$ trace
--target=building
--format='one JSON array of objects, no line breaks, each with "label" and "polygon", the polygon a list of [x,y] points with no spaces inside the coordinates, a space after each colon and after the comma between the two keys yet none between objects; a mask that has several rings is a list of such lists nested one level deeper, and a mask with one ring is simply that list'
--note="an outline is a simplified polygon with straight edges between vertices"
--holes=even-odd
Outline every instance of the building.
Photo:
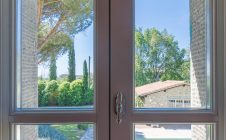
[{"label": "building", "polygon": [[161,81],[148,84],[138,87],[135,89],[136,95],[140,97],[142,99],[144,107],[153,108],[189,108],[191,105],[190,86],[191,85],[187,83],[184,81],[180,81],[168,80],[166,81]]}]

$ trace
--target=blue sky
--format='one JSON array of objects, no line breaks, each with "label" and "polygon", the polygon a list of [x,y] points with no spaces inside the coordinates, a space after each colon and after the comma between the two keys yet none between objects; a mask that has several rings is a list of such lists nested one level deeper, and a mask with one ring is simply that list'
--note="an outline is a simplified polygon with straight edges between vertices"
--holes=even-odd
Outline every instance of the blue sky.
[{"label": "blue sky", "polygon": [[[144,29],[149,28],[155,27],[161,31],[167,29],[168,33],[172,34],[178,42],[180,48],[186,48],[190,46],[189,19],[189,0],[135,0],[135,23],[136,27],[140,27]],[[76,74],[78,75],[82,74],[83,61],[88,59],[89,56],[91,56],[91,73],[93,70],[93,52],[94,48],[93,31],[93,24],[87,30],[76,35],[74,39],[74,44],[76,56]],[[57,72],[58,76],[62,74],[68,74],[68,61],[67,54],[57,59]],[[44,68],[39,66],[39,75],[43,75],[44,77],[48,77],[48,67]]]}]

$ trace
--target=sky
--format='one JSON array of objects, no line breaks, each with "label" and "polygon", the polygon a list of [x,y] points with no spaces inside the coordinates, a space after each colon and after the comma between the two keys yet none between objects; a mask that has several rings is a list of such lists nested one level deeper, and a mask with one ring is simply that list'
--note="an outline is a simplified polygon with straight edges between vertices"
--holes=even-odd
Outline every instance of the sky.
[{"label": "sky", "polygon": [[[167,29],[168,33],[173,35],[178,42],[179,48],[186,48],[190,46],[190,35],[189,31],[190,31],[189,22],[190,24],[189,17],[189,0],[135,0],[135,26],[140,27],[144,29],[154,27],[161,31]],[[76,67],[76,75],[81,75],[83,70],[83,61],[86,59],[88,63],[88,57],[91,56],[91,74],[93,71],[93,63],[94,39],[94,34],[93,30],[94,26],[92,25],[84,31],[79,33],[80,34],[75,35],[74,42],[75,51]],[[57,59],[57,75],[66,74],[68,73],[68,61],[67,54]],[[39,66],[39,76],[48,77],[48,66]]]}]

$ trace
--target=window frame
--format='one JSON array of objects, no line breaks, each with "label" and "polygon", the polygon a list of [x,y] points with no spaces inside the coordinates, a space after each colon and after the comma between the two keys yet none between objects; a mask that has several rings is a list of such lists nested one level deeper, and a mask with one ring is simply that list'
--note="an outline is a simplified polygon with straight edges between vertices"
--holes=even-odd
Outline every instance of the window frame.
[{"label": "window frame", "polygon": [[109,1],[103,0],[94,0],[95,22],[95,26],[94,45],[95,62],[96,66],[94,67],[96,81],[95,110],[53,110],[42,110],[34,111],[36,110],[17,111],[15,107],[16,87],[16,45],[16,0],[0,0],[0,9],[1,13],[0,22],[0,41],[1,45],[0,50],[0,95],[0,140],[15,140],[15,124],[21,124],[64,123],[78,123],[82,122],[93,123],[95,124],[95,132],[94,136],[99,140],[104,140],[109,139],[109,105],[108,100],[103,100],[109,98],[109,39]]},{"label": "window frame", "polygon": [[164,109],[137,109],[133,110],[134,104],[133,85],[134,71],[133,73],[134,66],[133,57],[134,47],[129,47],[133,45],[134,11],[134,0],[125,0],[124,1],[116,0],[111,1],[111,49],[111,100],[113,102],[118,92],[122,92],[126,100],[125,111],[126,112],[122,119],[122,123],[118,125],[115,120],[116,116],[113,108],[114,106],[114,102],[111,103],[111,139],[116,140],[120,139],[127,140],[133,140],[133,123],[151,122],[158,123],[208,123],[214,123],[213,140],[226,140],[226,134],[224,134],[226,124],[223,123],[226,118],[226,113],[224,110],[225,106],[224,99],[226,99],[224,91],[224,77],[225,73],[224,69],[225,65],[224,53],[224,21],[225,11],[224,1],[222,0],[215,1],[215,0],[210,1],[210,12],[212,19],[210,25],[212,27],[211,32],[211,47],[211,61],[212,65],[210,66],[211,70],[212,89],[212,109],[208,110],[204,109],[190,109],[186,110]]},{"label": "window frame", "polygon": [[[105,114],[96,118],[97,136],[98,140],[105,140],[110,139],[110,132],[103,134],[103,131],[109,128],[108,119],[110,117],[112,133],[113,130],[115,132],[111,134],[111,140],[116,140],[115,137],[122,138],[118,136],[113,137],[112,134],[119,134],[119,132],[125,128],[131,131],[133,130],[132,123],[128,120],[139,122],[149,121],[151,119],[163,122],[167,118],[168,122],[184,122],[185,119],[188,122],[210,122],[214,121],[216,122],[214,135],[216,140],[226,140],[226,133],[224,133],[226,129],[226,110],[225,112],[226,104],[226,96],[225,94],[226,86],[223,85],[226,83],[226,67],[225,63],[226,57],[226,42],[224,38],[226,34],[226,25],[223,23],[226,23],[226,4],[223,0],[219,0],[214,2],[213,6],[215,10],[214,27],[213,33],[217,36],[213,42],[217,47],[212,51],[215,57],[213,65],[216,69],[213,74],[215,78],[213,79],[214,85],[213,89],[215,92],[214,98],[215,112],[192,112],[186,113],[170,112],[155,112],[150,113],[142,112],[143,113],[136,112],[132,113],[131,110],[128,110],[130,116],[126,115],[127,120],[123,123],[123,127],[120,127],[119,130],[115,130],[115,118],[113,100],[115,97],[116,93],[119,89],[127,93],[129,90],[118,85],[111,85],[111,106],[109,111],[108,105],[108,101],[98,103],[102,98],[97,98],[97,112]],[[10,137],[14,132],[9,123],[17,122],[34,122],[27,119],[38,114],[13,114],[10,111],[10,94],[12,90],[11,85],[13,75],[10,74],[12,69],[10,58],[14,56],[10,52],[13,46],[10,40],[12,36],[13,30],[11,27],[14,20],[11,18],[13,9],[12,6],[13,0],[0,0],[0,46],[0,118],[0,140],[5,140],[10,139]],[[109,35],[109,33],[114,31],[115,27],[110,27],[111,31],[110,32],[108,26],[109,18],[109,2],[104,0],[99,0],[99,4],[97,6],[97,11],[101,16],[98,17],[102,22],[97,30],[98,34],[101,34],[102,37]],[[113,9],[113,7],[117,7],[118,4],[122,4],[122,7],[127,5],[131,8],[133,7],[131,1],[127,0],[122,1],[118,0],[111,1],[111,21],[117,17],[115,13],[122,12],[121,10]],[[101,52],[109,52],[109,47],[105,47],[109,45],[109,38],[105,37],[104,41],[99,44]],[[104,78],[99,82],[107,86],[100,93],[108,92],[109,85],[104,83],[109,80],[109,76]],[[50,113],[46,116],[56,118],[56,122],[60,121],[61,114]],[[78,117],[72,115],[71,120],[83,121],[86,114],[84,114]],[[119,54],[115,56],[120,56],[121,53],[112,48],[118,46],[115,44],[111,44],[111,52],[112,54],[119,53]],[[44,122],[46,115],[40,114],[41,119],[35,123]],[[102,65],[108,63],[109,59],[105,54]],[[125,18],[123,21],[130,26],[131,21]],[[123,9],[129,15],[130,19],[131,9]],[[184,118],[177,120],[174,118],[175,114]],[[103,98],[108,99],[109,95],[105,93]],[[104,71],[105,74],[109,72],[109,66]],[[111,35],[114,39],[116,37],[114,33]],[[195,117],[192,119],[186,115],[188,115]],[[151,117],[147,121],[146,117]],[[96,59],[100,59],[101,55]],[[111,114],[107,113],[111,110]],[[99,76],[104,73],[99,73]],[[69,118],[61,118],[64,119],[71,119]],[[103,106],[104,103],[107,106]],[[142,118],[145,114],[145,118]],[[77,119],[81,117],[81,120]]]}]

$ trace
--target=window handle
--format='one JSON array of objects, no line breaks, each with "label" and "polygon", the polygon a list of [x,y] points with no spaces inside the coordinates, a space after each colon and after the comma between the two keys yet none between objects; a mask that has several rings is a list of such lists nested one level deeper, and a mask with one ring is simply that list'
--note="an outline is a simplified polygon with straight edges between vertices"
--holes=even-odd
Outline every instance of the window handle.
[{"label": "window handle", "polygon": [[115,109],[116,117],[116,121],[119,125],[122,121],[122,118],[124,110],[125,99],[124,98],[123,94],[120,92],[118,92],[115,99]]}]

